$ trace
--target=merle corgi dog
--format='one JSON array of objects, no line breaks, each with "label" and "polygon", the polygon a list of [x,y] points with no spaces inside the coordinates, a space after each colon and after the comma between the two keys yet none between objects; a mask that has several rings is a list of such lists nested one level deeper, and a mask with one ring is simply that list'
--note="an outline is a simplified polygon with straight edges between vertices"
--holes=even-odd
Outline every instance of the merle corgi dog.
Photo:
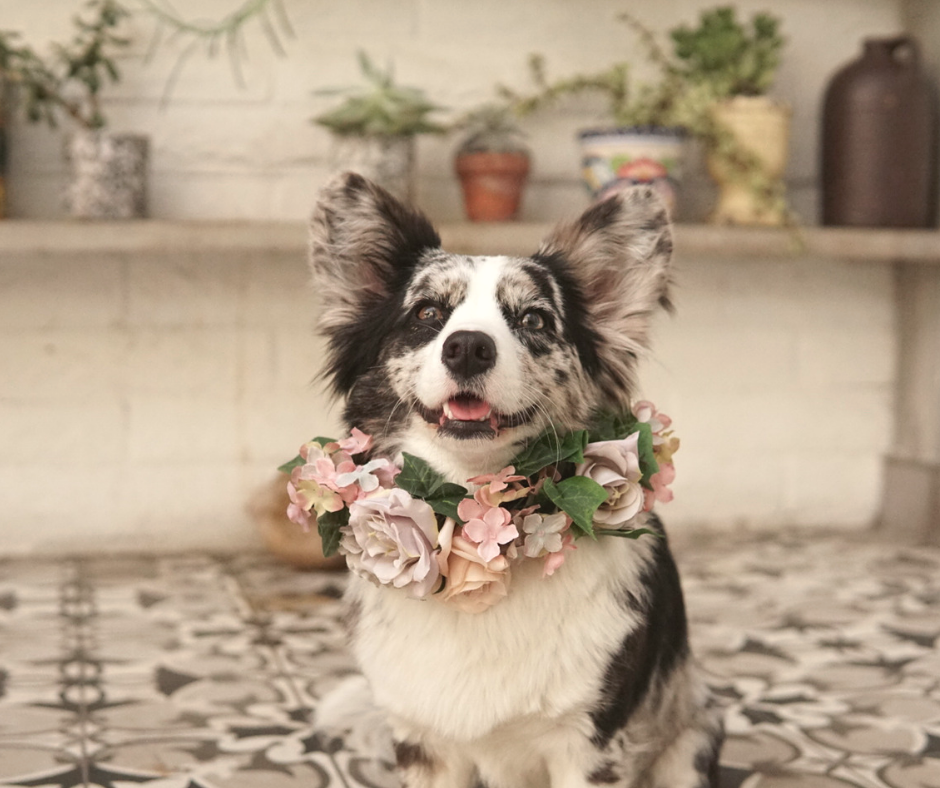
[{"label": "merle corgi dog", "polygon": [[[417,455],[455,484],[502,469],[526,442],[549,427],[561,432],[584,428],[593,412],[629,408],[638,356],[647,348],[651,316],[669,303],[671,232],[667,212],[651,190],[641,188],[610,197],[554,231],[531,257],[469,256],[444,252],[438,235],[425,218],[361,176],[346,173],[323,189],[311,222],[311,265],[321,302],[320,328],[329,342],[325,374],[345,401],[345,421],[374,437],[373,455],[400,460],[402,452]],[[507,597],[481,614],[465,613],[433,597],[419,602],[395,590],[350,577],[351,646],[377,706],[388,717],[403,786],[411,788],[583,788],[600,785],[639,788],[703,788],[716,785],[722,725],[691,660],[681,585],[660,521],[651,514],[645,524],[659,535],[629,539],[580,539],[561,570],[548,579],[525,561],[515,570]]]}]

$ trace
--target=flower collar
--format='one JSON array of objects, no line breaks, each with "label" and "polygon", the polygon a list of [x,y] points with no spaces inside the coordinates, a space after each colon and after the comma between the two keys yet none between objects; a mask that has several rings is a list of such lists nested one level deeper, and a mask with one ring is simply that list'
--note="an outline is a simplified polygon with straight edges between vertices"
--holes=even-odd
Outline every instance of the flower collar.
[{"label": "flower collar", "polygon": [[604,536],[635,537],[656,533],[642,526],[643,516],[656,503],[673,500],[669,486],[676,476],[671,457],[680,445],[670,428],[671,420],[647,401],[638,402],[628,414],[601,414],[590,429],[560,435],[549,429],[532,441],[501,471],[467,479],[474,489],[447,482],[423,460],[405,452],[400,468],[385,458],[369,459],[373,439],[356,428],[341,441],[321,437],[302,445],[299,456],[279,469],[290,474],[288,518],[308,529],[315,520],[326,556],[343,553],[351,570],[378,585],[394,587],[419,600],[435,595],[465,612],[482,612],[508,594],[513,566],[523,560],[541,560],[543,576],[550,576],[562,565],[578,538]]}]

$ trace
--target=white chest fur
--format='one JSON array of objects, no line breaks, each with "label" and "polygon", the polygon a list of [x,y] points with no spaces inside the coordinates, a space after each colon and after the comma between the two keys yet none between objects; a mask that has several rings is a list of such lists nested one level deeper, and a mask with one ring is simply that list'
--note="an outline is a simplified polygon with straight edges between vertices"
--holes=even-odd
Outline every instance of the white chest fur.
[{"label": "white chest fur", "polygon": [[508,597],[482,614],[462,613],[435,598],[425,602],[415,601],[390,588],[378,588],[355,578],[350,593],[361,609],[354,640],[356,656],[375,693],[376,702],[407,723],[457,741],[471,742],[513,722],[529,719],[557,719],[586,710],[597,698],[611,656],[638,621],[622,604],[625,588],[642,598],[641,574],[650,557],[649,537],[636,541],[607,538],[595,543],[585,538],[553,577],[541,578],[541,562],[525,561],[516,567]]}]

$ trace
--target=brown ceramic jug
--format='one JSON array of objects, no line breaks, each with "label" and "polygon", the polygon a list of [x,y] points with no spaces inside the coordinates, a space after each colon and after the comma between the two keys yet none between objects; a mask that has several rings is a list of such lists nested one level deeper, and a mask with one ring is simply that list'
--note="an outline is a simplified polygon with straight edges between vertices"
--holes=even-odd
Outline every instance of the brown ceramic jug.
[{"label": "brown ceramic jug", "polygon": [[921,70],[917,44],[911,37],[865,39],[863,55],[835,73],[826,92],[823,113],[822,165],[822,220],[825,225],[888,227],[929,227],[935,225],[937,184],[937,111],[934,87]]}]

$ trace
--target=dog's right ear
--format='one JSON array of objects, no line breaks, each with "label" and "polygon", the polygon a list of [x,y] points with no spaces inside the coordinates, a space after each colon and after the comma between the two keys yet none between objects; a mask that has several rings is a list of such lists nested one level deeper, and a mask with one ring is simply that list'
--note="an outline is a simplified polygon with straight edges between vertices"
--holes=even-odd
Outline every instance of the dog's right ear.
[{"label": "dog's right ear", "polygon": [[440,246],[440,238],[426,218],[418,212],[405,206],[386,191],[358,174],[345,173],[334,178],[323,188],[313,213],[310,228],[310,264],[321,300],[321,329],[331,334],[341,327],[361,323],[370,307],[378,306],[409,274],[423,252]]}]

